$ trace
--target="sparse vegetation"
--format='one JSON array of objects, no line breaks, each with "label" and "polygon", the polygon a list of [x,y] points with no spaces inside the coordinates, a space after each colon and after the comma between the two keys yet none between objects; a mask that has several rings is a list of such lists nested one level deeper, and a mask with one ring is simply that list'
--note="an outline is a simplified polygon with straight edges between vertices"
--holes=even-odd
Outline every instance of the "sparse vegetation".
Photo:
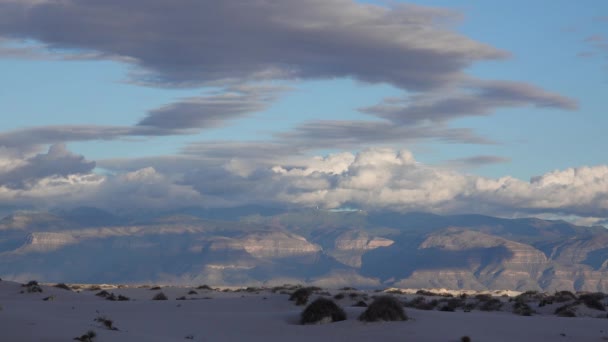
[{"label": "sparse vegetation", "polygon": [[163,289],[159,286],[153,286],[155,287],[151,287],[150,290],[159,290]]},{"label": "sparse vegetation", "polygon": [[385,321],[403,321],[408,319],[401,303],[398,299],[392,296],[379,296],[372,302],[364,312],[360,315],[359,320],[368,322]]},{"label": "sparse vegetation", "polygon": [[188,295],[196,295],[199,293],[193,290],[190,290],[188,293]]},{"label": "sparse vegetation", "polygon": [[196,288],[196,289],[203,290],[214,290],[211,287],[205,284],[203,285],[201,285]]},{"label": "sparse vegetation", "polygon": [[305,308],[305,309],[301,314],[301,318],[300,320],[301,324],[315,324],[335,322],[346,320],[346,314],[343,309],[338,306],[335,302],[330,299],[324,298],[318,298]]},{"label": "sparse vegetation", "polygon": [[471,338],[468,336],[462,336],[460,340],[462,342],[471,342]]}]

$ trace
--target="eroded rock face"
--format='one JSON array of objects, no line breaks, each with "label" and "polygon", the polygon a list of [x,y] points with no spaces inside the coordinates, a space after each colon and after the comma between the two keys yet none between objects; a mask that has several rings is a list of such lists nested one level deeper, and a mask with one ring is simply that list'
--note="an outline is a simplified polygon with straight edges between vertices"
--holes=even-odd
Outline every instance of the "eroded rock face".
[{"label": "eroded rock face", "polygon": [[209,249],[213,251],[232,250],[242,250],[257,258],[282,258],[315,253],[320,251],[321,247],[307,241],[304,237],[293,234],[281,232],[265,232],[263,233],[255,233],[236,238],[224,238],[218,239],[212,242]]},{"label": "eroded rock face", "polygon": [[339,235],[334,242],[334,249],[327,251],[330,255],[340,262],[346,265],[358,268],[361,267],[362,257],[366,252],[377,248],[391,246],[395,241],[381,237],[374,237],[363,231],[349,231]]},{"label": "eroded rock face", "polygon": [[375,249],[380,247],[384,247],[392,245],[394,241],[386,238],[380,237],[373,237],[368,234],[364,232],[358,231],[353,231],[341,234],[335,241],[335,248],[338,250],[362,250],[362,251]]}]

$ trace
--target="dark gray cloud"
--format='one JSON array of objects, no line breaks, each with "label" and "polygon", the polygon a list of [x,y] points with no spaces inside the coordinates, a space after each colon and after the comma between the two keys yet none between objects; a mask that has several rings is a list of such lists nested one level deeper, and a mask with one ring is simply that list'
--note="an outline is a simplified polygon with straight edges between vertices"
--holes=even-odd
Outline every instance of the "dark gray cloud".
[{"label": "dark gray cloud", "polygon": [[63,144],[51,145],[46,154],[38,154],[32,157],[25,159],[22,164],[5,172],[0,172],[0,185],[12,189],[22,189],[27,187],[41,179],[54,176],[61,177],[77,174],[85,174],[90,172],[94,169],[96,165],[94,161],[88,161],[82,156],[69,152]]},{"label": "dark gray cloud", "polygon": [[145,137],[190,134],[197,133],[204,129],[214,128],[225,124],[230,121],[268,108],[280,93],[290,89],[286,87],[262,85],[238,85],[217,91],[213,94],[183,99],[157,109],[152,110],[135,126],[65,125],[32,127],[4,132],[0,132],[0,147],[8,147],[12,148],[51,144],[72,141],[113,140],[134,137]]},{"label": "dark gray cloud", "polygon": [[211,95],[183,99],[161,108],[150,111],[147,116],[137,124],[138,128],[149,127],[168,131],[212,128],[224,125],[227,121],[239,118],[257,112],[265,110],[277,97],[280,92],[288,89],[283,87],[256,85],[242,85],[234,86]]},{"label": "dark gray cloud", "polygon": [[448,10],[410,5],[395,5],[389,8],[360,3],[350,0],[290,0],[278,1],[256,0],[188,0],[177,3],[169,0],[105,0],[48,0],[36,1],[0,0],[0,36],[21,39],[33,39],[55,50],[86,50],[101,58],[121,58],[142,68],[134,74],[140,81],[165,86],[190,86],[235,80],[275,79],[351,77],[362,81],[389,83],[406,89],[426,89],[442,86],[462,78],[464,70],[476,61],[505,58],[507,53],[468,38],[450,30],[449,23],[459,20],[459,14]]},{"label": "dark gray cloud", "polygon": [[390,120],[395,123],[406,125],[416,124],[422,122],[443,122],[460,117],[471,116],[481,116],[488,115],[499,108],[533,106],[541,108],[552,108],[566,110],[574,110],[578,108],[577,101],[557,94],[553,94],[531,85],[518,82],[496,81],[474,81],[470,86],[463,89],[455,90],[456,94],[415,95],[404,99],[387,99],[378,105],[361,109],[362,112]]},{"label": "dark gray cloud", "polygon": [[423,140],[437,140],[454,143],[489,144],[494,142],[476,134],[472,130],[464,128],[450,128],[440,124],[436,125],[397,125],[388,121],[321,120],[306,122],[296,127],[291,131],[277,134],[277,140],[289,144],[293,144],[309,150],[332,148],[355,149],[373,145],[379,145],[391,143],[410,143]]}]

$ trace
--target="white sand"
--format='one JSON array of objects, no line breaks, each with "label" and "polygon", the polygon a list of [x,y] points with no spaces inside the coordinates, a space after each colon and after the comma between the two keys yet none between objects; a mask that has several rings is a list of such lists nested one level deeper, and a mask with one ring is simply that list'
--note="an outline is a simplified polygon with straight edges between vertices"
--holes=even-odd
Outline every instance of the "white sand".
[{"label": "white sand", "polygon": [[[405,309],[411,320],[403,322],[379,323],[361,323],[356,318],[365,308],[349,307],[354,301],[349,298],[337,301],[347,312],[349,320],[325,325],[303,326],[297,324],[302,307],[295,306],[285,294],[274,294],[266,290],[259,293],[228,293],[200,290],[198,295],[186,295],[190,288],[162,288],[163,292],[170,298],[166,301],[151,301],[152,296],[161,291],[142,288],[109,289],[109,292],[126,295],[134,300],[123,302],[114,302],[95,296],[96,291],[71,292],[46,286],[43,293],[18,293],[23,290],[20,284],[2,281],[0,285],[0,342],[41,341],[70,341],[89,330],[94,330],[98,335],[95,341],[103,342],[138,341],[265,341],[313,342],[324,341],[459,341],[461,336],[468,335],[474,341],[597,341],[608,340],[608,320],[604,318],[560,318],[546,313],[529,317],[517,316],[509,312],[446,312]],[[93,319],[103,315],[113,320],[119,331],[108,331]],[[176,301],[175,297],[185,296],[199,300]],[[56,297],[51,301],[41,300],[51,295]]]}]

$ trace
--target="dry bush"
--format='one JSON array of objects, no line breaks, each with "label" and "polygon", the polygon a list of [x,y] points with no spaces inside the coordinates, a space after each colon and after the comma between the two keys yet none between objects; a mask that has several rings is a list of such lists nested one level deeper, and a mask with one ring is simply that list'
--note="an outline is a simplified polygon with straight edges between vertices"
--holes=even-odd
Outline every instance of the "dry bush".
[{"label": "dry bush", "polygon": [[372,302],[364,312],[360,315],[359,320],[368,322],[385,321],[404,321],[408,319],[401,302],[393,296],[379,296]]},{"label": "dry bush", "polygon": [[314,324],[334,322],[346,320],[346,314],[343,309],[338,306],[334,301],[326,298],[318,298],[305,308],[305,309],[301,314],[301,318],[300,320],[301,324]]}]

